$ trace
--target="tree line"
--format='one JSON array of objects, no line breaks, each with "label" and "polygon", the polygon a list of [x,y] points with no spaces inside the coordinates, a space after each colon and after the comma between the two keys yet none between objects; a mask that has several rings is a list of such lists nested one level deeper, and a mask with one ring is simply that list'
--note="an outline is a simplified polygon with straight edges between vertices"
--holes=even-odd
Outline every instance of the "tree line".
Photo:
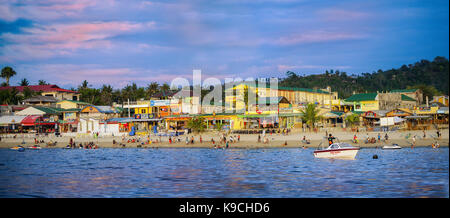
[{"label": "tree line", "polygon": [[279,86],[310,88],[314,88],[318,89],[330,86],[333,91],[337,91],[340,98],[349,98],[354,92],[359,93],[367,92],[386,91],[397,89],[411,89],[418,88],[423,90],[425,96],[429,96],[431,100],[433,95],[448,94],[449,84],[449,60],[444,57],[437,56],[433,61],[423,60],[417,62],[413,64],[404,65],[397,69],[384,70],[380,70],[370,73],[363,73],[360,75],[348,75],[346,71],[332,70],[327,70],[322,74],[302,76],[294,72],[288,71],[285,78],[279,78]]},{"label": "tree line", "polygon": [[[327,70],[322,74],[302,76],[289,70],[284,78],[279,78],[279,86],[319,89],[330,86],[333,91],[337,91],[340,98],[346,98],[352,95],[353,92],[360,93],[365,92],[388,91],[395,89],[403,89],[420,88],[424,93],[424,97],[428,96],[430,100],[435,95],[448,94],[449,78],[449,60],[444,57],[437,56],[433,61],[423,60],[417,62],[413,64],[404,65],[397,69],[384,70],[380,70],[370,73],[363,73],[360,75],[348,75],[347,72],[336,70]],[[146,99],[158,93],[169,93],[170,87],[167,83],[161,84],[156,82],[152,82],[145,86],[139,87],[134,83],[128,85],[121,89],[114,89],[110,84],[105,84],[100,88],[92,88],[86,79],[76,88],[70,89],[81,93],[80,100],[86,102],[97,105],[111,105],[113,102],[124,103],[128,100],[133,101],[141,99]],[[30,90],[25,89],[24,93],[20,94],[15,90],[4,90],[0,91],[0,102],[3,104],[14,104],[39,93],[34,93]],[[1,77],[6,80],[0,86],[9,86],[9,79],[17,74],[11,67],[7,66],[1,70]],[[31,85],[30,83],[25,77],[17,84],[23,86]],[[42,85],[49,84],[43,80],[39,80],[37,84]],[[208,93],[208,90],[202,90],[202,97]],[[224,99],[225,90],[222,89]]]}]

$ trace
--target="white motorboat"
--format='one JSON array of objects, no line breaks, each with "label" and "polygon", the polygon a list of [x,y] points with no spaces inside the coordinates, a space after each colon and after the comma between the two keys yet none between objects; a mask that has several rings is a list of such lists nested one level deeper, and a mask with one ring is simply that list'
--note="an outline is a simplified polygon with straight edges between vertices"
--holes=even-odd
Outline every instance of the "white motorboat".
[{"label": "white motorboat", "polygon": [[335,143],[331,144],[328,148],[316,150],[314,152],[314,156],[317,158],[321,158],[342,159],[354,159],[358,152],[360,148],[359,147],[355,147],[347,143],[339,142],[340,143]]},{"label": "white motorboat", "polygon": [[401,147],[397,144],[393,144],[389,145],[385,145],[381,148],[384,149],[399,149],[403,148]]}]

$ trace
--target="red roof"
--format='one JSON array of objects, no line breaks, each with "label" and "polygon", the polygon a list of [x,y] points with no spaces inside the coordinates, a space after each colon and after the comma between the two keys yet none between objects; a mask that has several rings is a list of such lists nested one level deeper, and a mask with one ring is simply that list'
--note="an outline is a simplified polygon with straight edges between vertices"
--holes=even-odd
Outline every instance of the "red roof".
[{"label": "red roof", "polygon": [[34,126],[36,122],[36,120],[37,120],[43,117],[39,115],[30,115],[26,117],[21,121],[21,124],[24,126]]},{"label": "red roof", "polygon": [[0,90],[11,89],[15,88],[17,90],[20,92],[23,92],[24,88],[27,87],[32,91],[37,92],[41,91],[45,92],[50,91],[65,92],[74,93],[78,93],[80,92],[64,89],[61,88],[56,85],[30,85],[28,86],[10,86],[0,87]]}]

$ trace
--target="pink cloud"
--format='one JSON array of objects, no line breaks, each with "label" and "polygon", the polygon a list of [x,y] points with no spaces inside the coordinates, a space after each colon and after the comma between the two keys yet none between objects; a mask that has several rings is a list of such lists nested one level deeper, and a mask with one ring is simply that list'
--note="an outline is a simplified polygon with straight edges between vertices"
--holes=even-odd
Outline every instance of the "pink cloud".
[{"label": "pink cloud", "polygon": [[350,21],[352,20],[357,21],[363,19],[369,18],[371,15],[370,13],[360,11],[344,9],[332,8],[328,8],[330,9],[326,9],[320,10],[318,12],[318,17],[324,20],[329,21]]},{"label": "pink cloud", "polygon": [[115,45],[109,41],[110,37],[134,32],[154,28],[155,22],[138,23],[122,22],[97,22],[95,23],[56,24],[44,26],[38,26],[22,29],[23,33],[19,34],[5,33],[0,36],[0,38],[8,42],[3,48],[4,51],[2,56],[0,56],[0,60],[21,60],[39,58],[46,58],[57,55],[67,55],[79,49],[94,49],[103,48],[110,49]]},{"label": "pink cloud", "polygon": [[19,18],[22,18],[34,20],[52,20],[60,18],[71,17],[81,17],[84,15],[82,13],[86,8],[95,6],[96,7],[104,7],[114,5],[115,1],[113,0],[44,0],[32,0],[28,1],[27,0],[23,1],[11,1],[1,6],[0,7],[0,19],[8,21],[13,21]]},{"label": "pink cloud", "polygon": [[340,40],[357,39],[363,38],[366,36],[362,34],[353,33],[349,33],[332,31],[311,31],[313,32],[300,33],[288,36],[284,36],[279,38],[275,40],[275,44],[280,45],[290,45],[306,43],[310,43],[323,42]]},{"label": "pink cloud", "polygon": [[277,68],[279,72],[283,72],[291,70],[300,69],[347,69],[351,67],[349,66],[332,66],[314,65],[287,65],[281,64],[277,66]]}]

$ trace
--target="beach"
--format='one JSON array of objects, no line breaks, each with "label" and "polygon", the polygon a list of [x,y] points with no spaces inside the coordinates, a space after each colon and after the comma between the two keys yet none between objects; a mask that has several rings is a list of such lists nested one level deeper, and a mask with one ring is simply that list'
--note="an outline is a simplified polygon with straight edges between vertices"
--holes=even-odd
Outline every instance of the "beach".
[{"label": "beach", "polygon": [[[288,135],[278,134],[265,134],[264,138],[261,134],[261,142],[258,142],[258,134],[230,134],[227,136],[227,140],[233,135],[234,141],[228,143],[228,148],[303,148],[316,148],[322,146],[326,147],[328,143],[325,138],[326,133],[331,134],[335,137],[335,142],[346,142],[357,147],[381,147],[386,144],[397,144],[402,147],[410,147],[413,143],[413,136],[416,136],[415,147],[431,147],[431,144],[437,141],[440,146],[448,147],[449,143],[449,130],[441,130],[441,136],[438,140],[436,130],[430,130],[425,132],[426,136],[423,139],[424,131],[405,131],[387,132],[389,138],[386,142],[384,139],[386,132],[348,132],[344,131],[316,132],[292,132]],[[205,132],[203,133],[193,133],[187,135],[189,143],[186,143],[186,136],[182,135],[177,137],[172,137],[172,143],[169,143],[169,136],[157,136],[153,135],[147,136],[100,136],[97,138],[91,135],[82,137],[72,136],[65,136],[57,137],[52,134],[45,136],[36,137],[38,141],[44,140],[44,143],[35,143],[35,137],[35,136],[18,134],[14,135],[1,135],[0,148],[9,148],[21,145],[25,147],[32,146],[37,144],[43,148],[63,148],[67,146],[71,138],[77,145],[92,142],[100,148],[134,148],[138,147],[145,148],[214,148],[214,145],[222,147],[226,146],[225,142],[219,143],[220,136],[226,133],[212,132]],[[365,143],[366,137],[377,139],[375,143]],[[351,142],[355,134],[357,135],[358,143]],[[304,135],[309,142],[309,144],[302,142]],[[56,145],[48,146],[48,142],[57,142]],[[263,143],[265,137],[268,139],[268,143]],[[382,137],[378,142],[378,133]],[[189,142],[193,136],[194,143]],[[200,143],[200,135],[203,139]],[[149,139],[153,143],[147,143]],[[211,143],[214,138],[215,144]],[[131,142],[134,138],[135,142]]]}]

